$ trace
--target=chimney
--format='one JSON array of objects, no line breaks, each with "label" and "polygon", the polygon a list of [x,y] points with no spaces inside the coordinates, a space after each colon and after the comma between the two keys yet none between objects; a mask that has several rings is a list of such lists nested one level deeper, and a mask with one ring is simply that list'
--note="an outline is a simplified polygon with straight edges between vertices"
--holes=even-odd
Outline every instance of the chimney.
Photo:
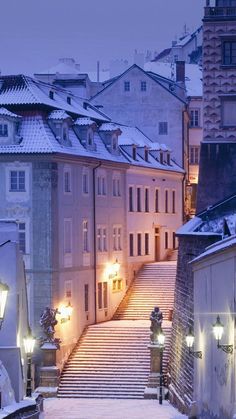
[{"label": "chimney", "polygon": [[176,82],[180,82],[185,83],[185,61],[176,61]]},{"label": "chimney", "polygon": [[97,82],[101,81],[100,80],[100,61],[97,61]]}]

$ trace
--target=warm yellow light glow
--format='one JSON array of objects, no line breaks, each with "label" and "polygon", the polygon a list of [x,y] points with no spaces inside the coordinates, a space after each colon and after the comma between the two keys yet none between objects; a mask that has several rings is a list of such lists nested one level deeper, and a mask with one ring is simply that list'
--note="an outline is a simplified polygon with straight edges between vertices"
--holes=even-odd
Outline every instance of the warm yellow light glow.
[{"label": "warm yellow light glow", "polygon": [[24,346],[26,354],[32,354],[33,352],[36,340],[32,335],[30,328],[29,327],[29,331],[27,336],[23,338]]},{"label": "warm yellow light glow", "polygon": [[213,324],[213,332],[215,336],[216,340],[220,341],[222,337],[224,329],[224,325],[222,324],[220,320],[220,316],[218,314],[217,319],[215,324]]},{"label": "warm yellow light glow", "polygon": [[109,265],[108,266],[106,270],[107,273],[110,279],[115,278],[118,274],[120,270],[120,262],[119,264],[118,259],[116,259],[116,260],[113,264]]},{"label": "warm yellow light glow", "polygon": [[157,338],[158,344],[162,346],[164,346],[165,340],[165,336],[162,330],[159,334],[158,332]]},{"label": "warm yellow light glow", "polygon": [[188,348],[192,348],[194,343],[194,335],[192,330],[190,327],[188,334],[186,336],[186,343]]},{"label": "warm yellow light glow", "polygon": [[1,283],[0,284],[0,329],[2,324],[5,312],[7,298],[9,290],[9,289],[8,285]]},{"label": "warm yellow light glow", "polygon": [[73,308],[70,302],[69,302],[66,307],[65,305],[60,306],[59,311],[61,318],[61,323],[63,323],[69,320],[70,320],[71,314],[72,316]]}]

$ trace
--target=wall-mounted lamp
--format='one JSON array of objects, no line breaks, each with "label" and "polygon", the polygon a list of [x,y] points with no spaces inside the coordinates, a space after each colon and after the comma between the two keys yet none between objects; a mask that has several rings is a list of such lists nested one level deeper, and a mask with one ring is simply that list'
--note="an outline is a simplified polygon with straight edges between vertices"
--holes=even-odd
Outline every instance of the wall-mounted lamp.
[{"label": "wall-mounted lamp", "polygon": [[1,328],[3,323],[5,312],[6,305],[9,289],[8,285],[0,282],[0,330]]},{"label": "wall-mounted lamp", "polygon": [[189,354],[193,355],[196,358],[202,359],[202,351],[194,351],[192,350],[194,343],[194,339],[195,339],[192,328],[189,328],[189,330],[186,336],[186,343],[189,350]]},{"label": "wall-mounted lamp", "polygon": [[70,302],[66,305],[68,306],[64,306],[64,305],[60,307],[60,312],[59,310],[61,317],[61,323],[64,323],[70,320],[73,310],[73,308]]},{"label": "wall-mounted lamp", "polygon": [[117,277],[120,269],[120,262],[119,264],[117,257],[115,261],[109,268],[109,279],[113,279],[113,278]]},{"label": "wall-mounted lamp", "polygon": [[232,354],[233,352],[233,345],[224,345],[220,344],[221,339],[224,331],[224,326],[221,322],[220,320],[220,316],[218,314],[216,321],[217,322],[213,324],[213,332],[215,337],[217,341],[217,348],[220,349],[229,354]]}]

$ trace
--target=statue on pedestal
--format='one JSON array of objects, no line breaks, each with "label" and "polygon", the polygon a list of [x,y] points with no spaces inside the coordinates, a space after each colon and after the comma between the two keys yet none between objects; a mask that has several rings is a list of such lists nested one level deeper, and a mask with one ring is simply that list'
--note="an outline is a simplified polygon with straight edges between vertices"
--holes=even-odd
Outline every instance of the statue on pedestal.
[{"label": "statue on pedestal", "polygon": [[158,343],[157,342],[157,335],[162,331],[162,327],[163,315],[159,308],[160,307],[155,307],[153,311],[151,313],[150,319],[151,323],[150,330],[151,331],[150,338],[152,344]]},{"label": "statue on pedestal", "polygon": [[55,331],[55,327],[58,322],[56,319],[56,315],[59,313],[58,309],[53,309],[49,307],[46,307],[43,312],[40,318],[39,322],[46,336],[47,337],[43,339],[43,343],[50,343],[56,345],[59,350],[60,343],[60,339],[54,337]]}]

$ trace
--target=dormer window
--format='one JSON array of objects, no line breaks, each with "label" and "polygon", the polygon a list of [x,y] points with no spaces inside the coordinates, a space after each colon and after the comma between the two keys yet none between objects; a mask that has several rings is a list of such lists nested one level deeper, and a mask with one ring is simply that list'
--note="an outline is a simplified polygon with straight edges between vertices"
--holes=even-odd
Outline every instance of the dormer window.
[{"label": "dormer window", "polygon": [[163,152],[160,152],[160,163],[163,164],[164,160]]},{"label": "dormer window", "polygon": [[49,98],[53,100],[54,100],[54,92],[53,91],[49,91]]},{"label": "dormer window", "polygon": [[132,152],[132,156],[133,160],[136,160],[137,156],[137,153],[136,146],[133,146]]},{"label": "dormer window", "polygon": [[149,154],[148,149],[145,149],[144,152],[145,161],[148,162],[149,160]]},{"label": "dormer window", "polygon": [[167,153],[167,164],[170,165],[170,155],[171,154]]},{"label": "dormer window", "polygon": [[113,135],[112,140],[112,145],[111,143],[112,147],[112,150],[115,151],[117,150],[118,145],[117,136],[115,135]]},{"label": "dormer window", "polygon": [[68,138],[68,127],[64,125],[62,128],[62,138],[64,142],[67,142]]},{"label": "dormer window", "polygon": [[87,132],[87,146],[91,146],[89,147],[93,146],[94,142],[94,132],[92,128],[90,126]]},{"label": "dormer window", "polygon": [[8,137],[8,125],[4,123],[5,124],[0,124],[0,137]]}]

